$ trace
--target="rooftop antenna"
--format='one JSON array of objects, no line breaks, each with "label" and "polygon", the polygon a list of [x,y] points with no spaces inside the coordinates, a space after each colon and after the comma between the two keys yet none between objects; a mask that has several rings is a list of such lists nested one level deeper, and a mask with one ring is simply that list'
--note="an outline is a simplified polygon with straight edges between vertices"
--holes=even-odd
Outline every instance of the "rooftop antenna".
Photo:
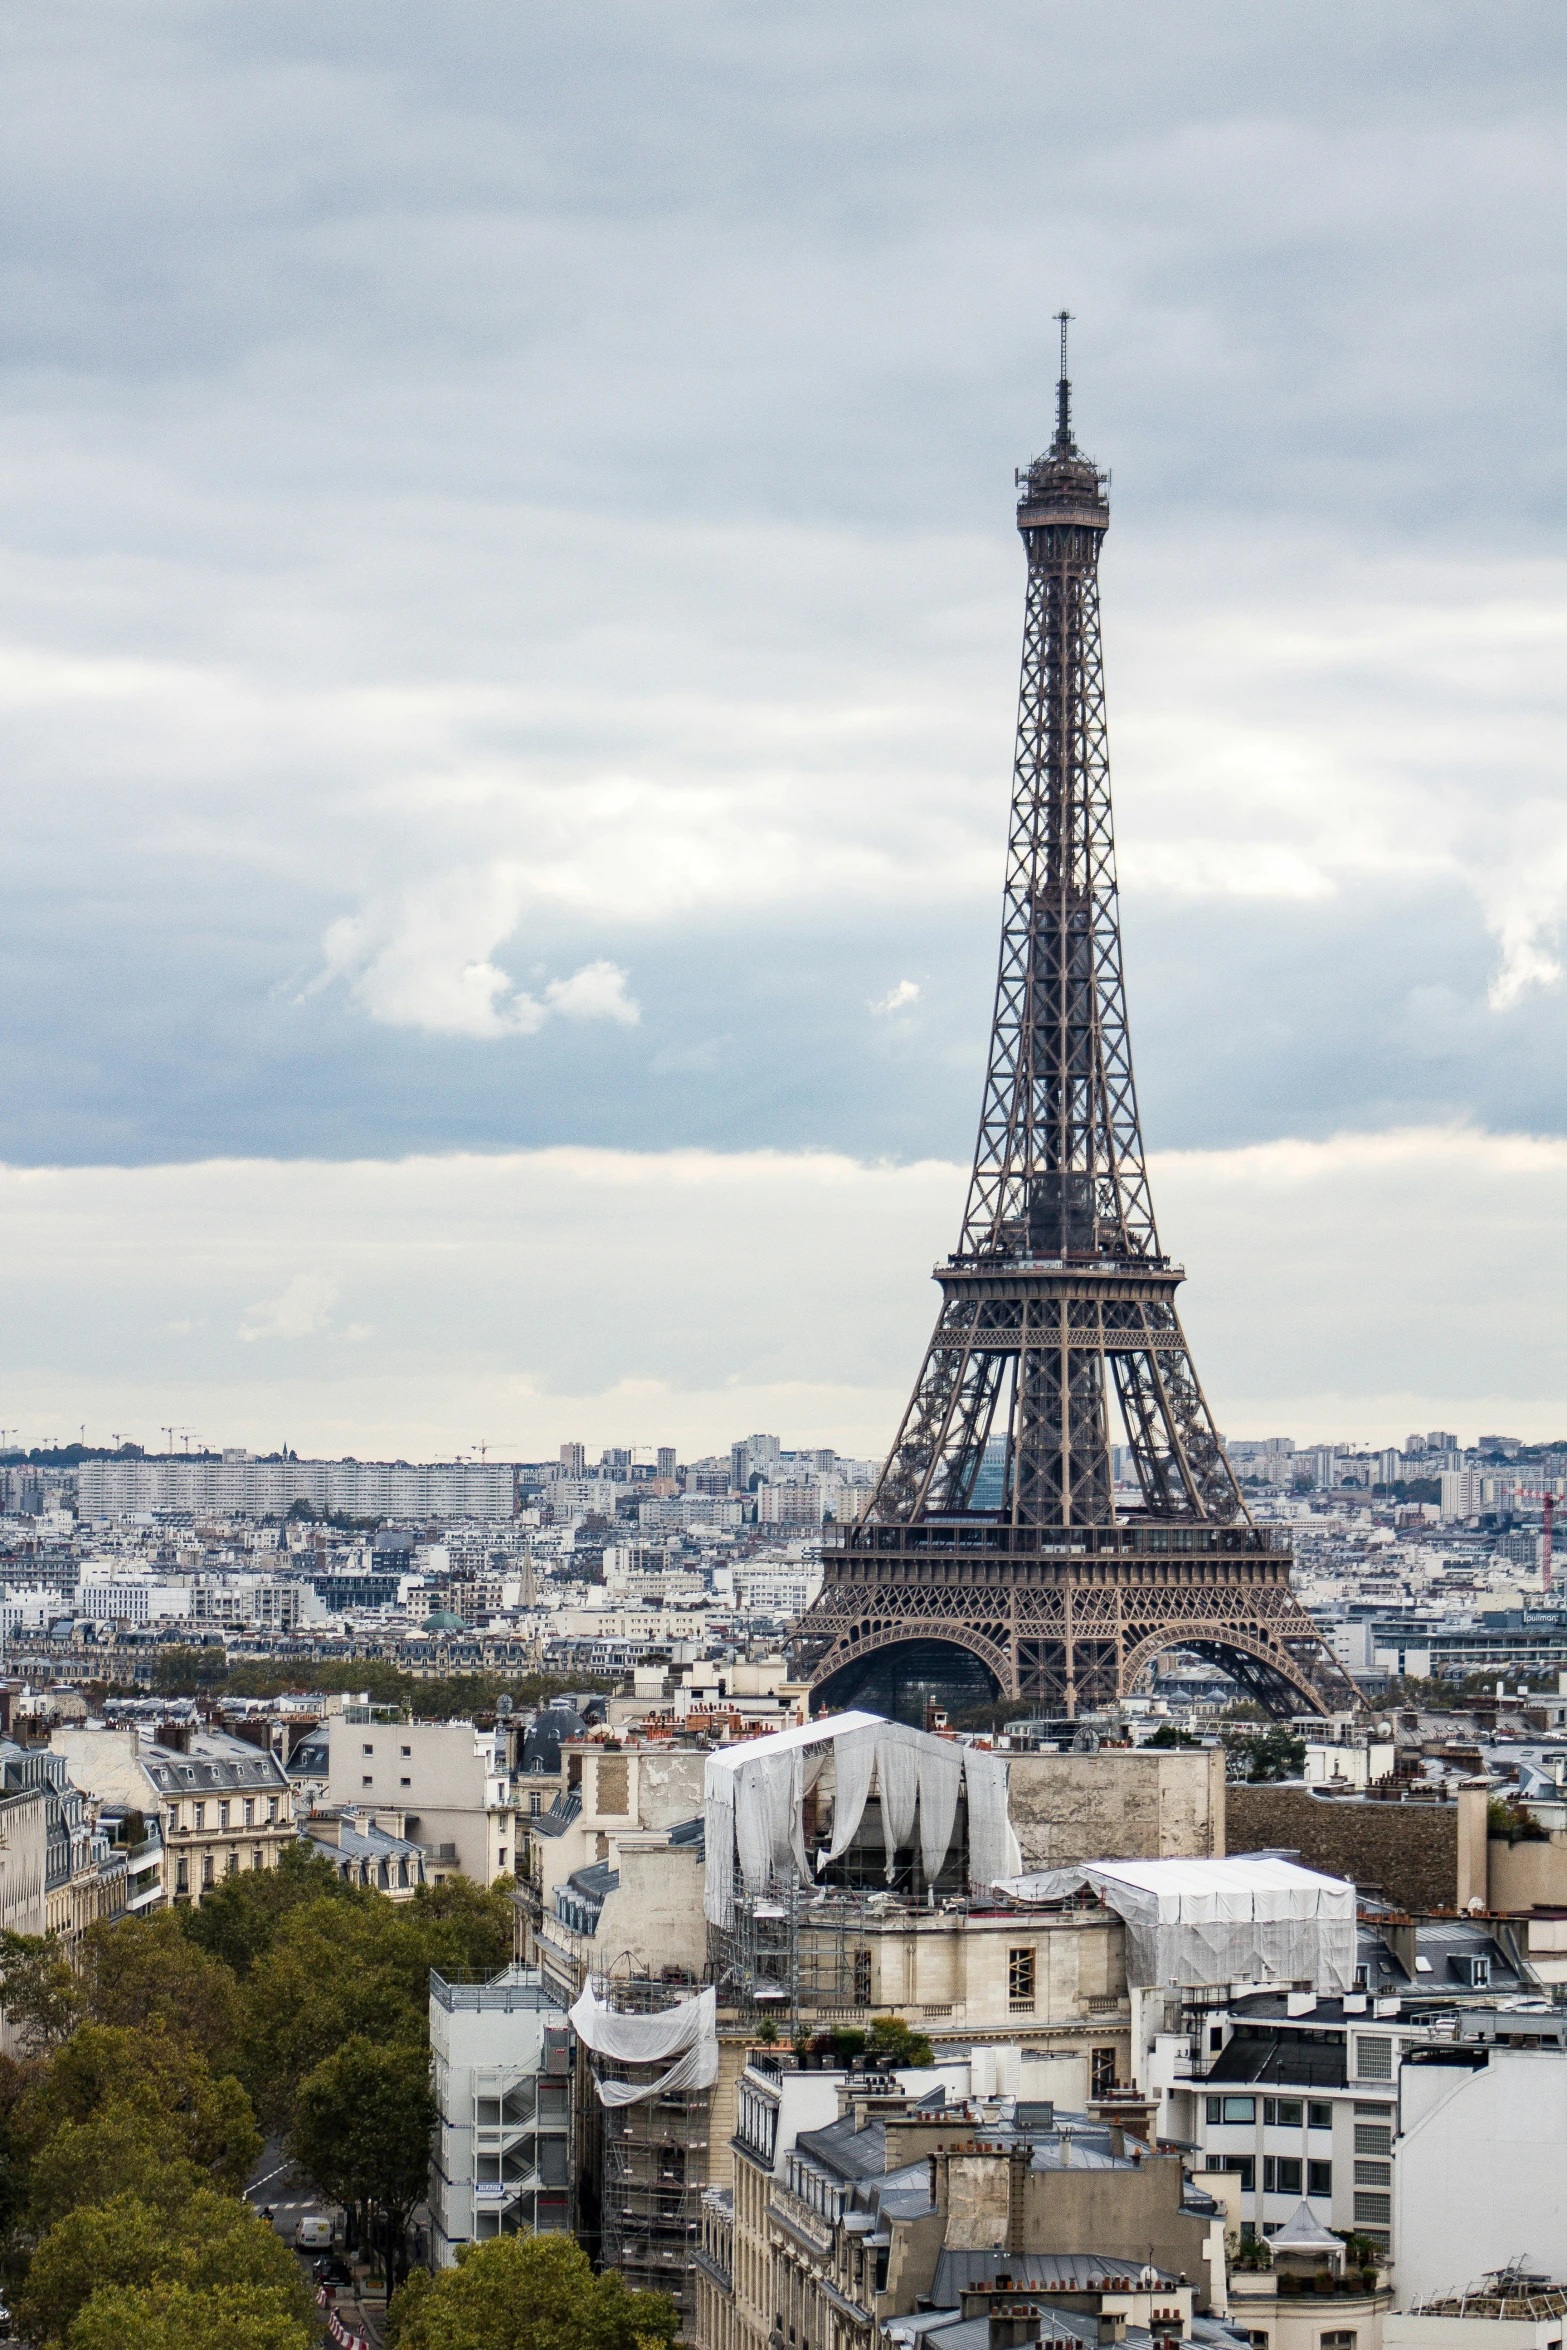
[{"label": "rooftop antenna", "polygon": [[1057,392],[1056,450],[1062,453],[1070,452],[1072,445],[1070,421],[1070,382],[1068,376],[1068,328],[1074,316],[1064,310],[1054,315],[1060,328],[1060,363]]}]

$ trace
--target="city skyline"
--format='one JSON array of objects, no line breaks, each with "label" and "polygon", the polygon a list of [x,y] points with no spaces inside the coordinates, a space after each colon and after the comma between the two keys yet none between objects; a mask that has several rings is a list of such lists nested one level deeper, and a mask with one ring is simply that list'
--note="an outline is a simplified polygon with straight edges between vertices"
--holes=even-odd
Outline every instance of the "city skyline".
[{"label": "city skyline", "polygon": [[[1556,927],[1567,890],[1558,408],[1561,35],[1530,10],[1333,12],[1331,40],[1284,8],[1087,20],[993,8],[956,33],[938,10],[843,29],[840,16],[467,23],[400,6],[246,24],[155,7],[134,25],[24,8],[10,42],[25,135],[2,163],[16,237],[0,660],[10,719],[1,1293],[12,1395],[44,1424],[211,1423],[241,1442],[439,1455],[484,1437],[612,1441],[630,1415],[708,1450],[731,1417],[873,1452],[888,1443],[932,1302],[908,1266],[944,1253],[969,1151],[1002,855],[1015,590],[1006,483],[1049,435],[1050,311],[1066,302],[1119,512],[1108,635],[1130,999],[1167,1244],[1194,1268],[1183,1309],[1223,1426],[1552,1428],[1558,1347],[1547,1277],[1567,1198],[1567,1104]],[[1292,1342],[1269,1356],[1247,1330],[1259,1308]]]}]

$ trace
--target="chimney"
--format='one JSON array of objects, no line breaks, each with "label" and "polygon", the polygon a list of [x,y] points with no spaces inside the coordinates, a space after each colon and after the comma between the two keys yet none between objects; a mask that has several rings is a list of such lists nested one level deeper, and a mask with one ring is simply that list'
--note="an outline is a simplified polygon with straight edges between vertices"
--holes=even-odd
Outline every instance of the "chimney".
[{"label": "chimney", "polygon": [[172,1751],[187,1755],[190,1751],[191,1725],[188,1721],[166,1721],[159,1724],[157,1732],[157,1743]]},{"label": "chimney", "polygon": [[987,2350],[1015,2350],[1015,2346],[1039,2341],[1041,2337],[1041,2316],[1038,2308],[1025,2306],[989,2315],[987,2329]]}]

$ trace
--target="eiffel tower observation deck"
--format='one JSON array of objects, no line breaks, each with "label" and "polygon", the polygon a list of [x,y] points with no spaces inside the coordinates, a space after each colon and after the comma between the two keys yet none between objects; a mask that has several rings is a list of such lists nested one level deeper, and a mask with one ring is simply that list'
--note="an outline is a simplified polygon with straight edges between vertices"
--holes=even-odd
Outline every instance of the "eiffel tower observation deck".
[{"label": "eiffel tower observation deck", "polygon": [[[935,1272],[942,1300],[933,1337],[885,1468],[860,1526],[825,1529],[823,1591],[792,1631],[792,1653],[819,1706],[859,1705],[917,1720],[928,1698],[962,1708],[1002,1697],[1043,1713],[1078,1713],[1127,1695],[1153,1659],[1176,1648],[1216,1664],[1275,1715],[1353,1708],[1357,1695],[1291,1590],[1288,1538],[1251,1520],[1198,1381],[1175,1301],[1183,1271],[1160,1247],[1141,1136],[1124,997],[1099,618],[1098,559],[1109,520],[1107,478],[1073,440],[1063,313],[1055,438],[1016,480],[1027,580],[1020,695],[997,990],[976,1150],[959,1247]],[[1137,1494],[1116,1490],[1115,1445],[1129,1450]]]}]

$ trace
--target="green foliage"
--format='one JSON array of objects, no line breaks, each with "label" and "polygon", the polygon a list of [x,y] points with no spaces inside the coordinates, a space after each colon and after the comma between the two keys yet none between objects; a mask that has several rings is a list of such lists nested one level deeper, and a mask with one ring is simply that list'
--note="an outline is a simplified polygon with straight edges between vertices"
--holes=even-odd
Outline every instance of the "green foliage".
[{"label": "green foliage", "polygon": [[1515,1800],[1491,1796],[1487,1805],[1488,1838],[1506,1841],[1510,1847],[1521,1841],[1549,1841],[1549,1831]]},{"label": "green foliage", "polygon": [[1163,1749],[1200,1747],[1201,1741],[1173,1723],[1165,1722],[1145,1741],[1147,1747]]},{"label": "green foliage", "polygon": [[[34,2255],[17,2315],[25,2335],[46,2344],[79,2343],[73,2326],[98,2295],[120,2288],[182,2287],[191,2293],[244,2287],[268,2297],[277,2312],[307,2327],[311,2306],[298,2262],[268,2226],[237,2199],[202,2188],[170,2215],[131,2194],[120,2194],[106,2204],[80,2207],[52,2226]],[[105,2335],[87,2335],[95,2350]]]},{"label": "green foliage", "polygon": [[421,1719],[469,1718],[478,1713],[494,1714],[498,1697],[509,1695],[517,1707],[538,1706],[567,1691],[608,1690],[609,1682],[578,1676],[570,1680],[543,1674],[509,1676],[485,1673],[424,1680],[378,1659],[351,1659],[278,1666],[256,1663],[240,1664],[220,1677],[223,1694],[267,1698],[285,1694],[334,1693],[367,1694],[373,1705],[399,1707]]},{"label": "green foliage", "polygon": [[930,2066],[934,2062],[932,2045],[928,2037],[912,2029],[901,2017],[879,2017],[871,2027],[867,2052],[872,2061],[889,2069]]},{"label": "green foliage", "polygon": [[82,2205],[105,2203],[130,2192],[167,2215],[178,2209],[195,2191],[210,2183],[206,2172],[185,2157],[185,2138],[177,2118],[157,2115],[120,2103],[84,2123],[66,2122],[48,2139],[30,2164],[28,2220],[40,2232]]},{"label": "green foliage", "polygon": [[378,1899],[373,1891],[348,1885],[326,1859],[300,1842],[285,1847],[275,1868],[238,1872],[204,1895],[200,1904],[177,1912],[182,1933],[200,1949],[225,1963],[238,1981],[244,1982],[259,1959],[267,1954],[284,1919],[296,1909],[324,1899],[366,1908]]},{"label": "green foliage", "polygon": [[1273,1782],[1302,1776],[1305,1766],[1305,1742],[1302,1736],[1280,1723],[1264,1729],[1226,1729],[1222,1736],[1227,1756],[1227,1776],[1233,1780],[1255,1782]]},{"label": "green foliage", "polygon": [[[233,2045],[239,2017],[233,1969],[197,1946],[184,1932],[178,1912],[166,1910],[146,1916],[97,1921],[84,1936],[81,1963],[83,2000],[87,2015],[100,2024],[144,2031],[162,2029],[207,2054]],[[248,1872],[245,1881],[256,1882],[275,1872]]]},{"label": "green foliage", "polygon": [[422,2044],[379,2046],[355,2036],[316,2067],[299,2085],[287,2147],[292,2157],[334,2202],[376,2208],[387,2224],[387,2240],[394,2248],[401,2240],[409,2212],[426,2191],[431,2138],[440,2114],[430,2091],[428,2058]]},{"label": "green foliage", "polygon": [[34,2058],[59,2045],[74,2027],[81,2010],[81,1987],[54,1934],[36,1937],[7,1932],[0,1935],[0,2001],[26,2055]]},{"label": "green foliage", "polygon": [[37,2160],[50,2140],[68,2124],[79,2125],[112,2117],[145,2124],[163,2156],[177,2153],[227,2185],[241,2186],[262,2148],[250,2104],[240,2083],[230,2075],[214,2078],[203,2056],[163,2031],[139,2032],[117,2027],[83,2025],[17,2102],[12,2127],[16,2142]]},{"label": "green foliage", "polygon": [[178,2284],[161,2283],[146,2288],[112,2286],[96,2292],[71,2325],[68,2350],[220,2350],[309,2350],[310,2332],[303,2320],[287,2308],[276,2291],[252,2286],[216,2286],[194,2289]]},{"label": "green foliage", "polygon": [[153,1687],[158,1694],[188,1696],[212,1693],[222,1685],[227,1669],[225,1652],[220,1644],[200,1647],[178,1646],[160,1651],[153,1660]]},{"label": "green foliage", "polygon": [[241,2075],[267,2127],[286,2127],[302,2080],[346,2041],[358,2035],[380,2045],[425,2046],[431,1968],[447,1976],[495,1973],[510,1957],[514,1919],[504,1891],[453,1878],[440,1887],[422,1887],[410,1902],[393,1906],[373,1897],[361,1906],[330,1898],[306,1902],[283,1916],[271,1945],[251,1970],[239,2046]]},{"label": "green foliage", "polygon": [[585,2253],[569,2236],[506,2236],[461,2250],[457,2266],[434,2279],[412,2277],[395,2298],[388,2315],[387,2337],[394,2350],[657,2350],[673,2341],[677,2322],[673,2304],[663,2296],[633,2293],[614,2270],[595,2276]]}]

